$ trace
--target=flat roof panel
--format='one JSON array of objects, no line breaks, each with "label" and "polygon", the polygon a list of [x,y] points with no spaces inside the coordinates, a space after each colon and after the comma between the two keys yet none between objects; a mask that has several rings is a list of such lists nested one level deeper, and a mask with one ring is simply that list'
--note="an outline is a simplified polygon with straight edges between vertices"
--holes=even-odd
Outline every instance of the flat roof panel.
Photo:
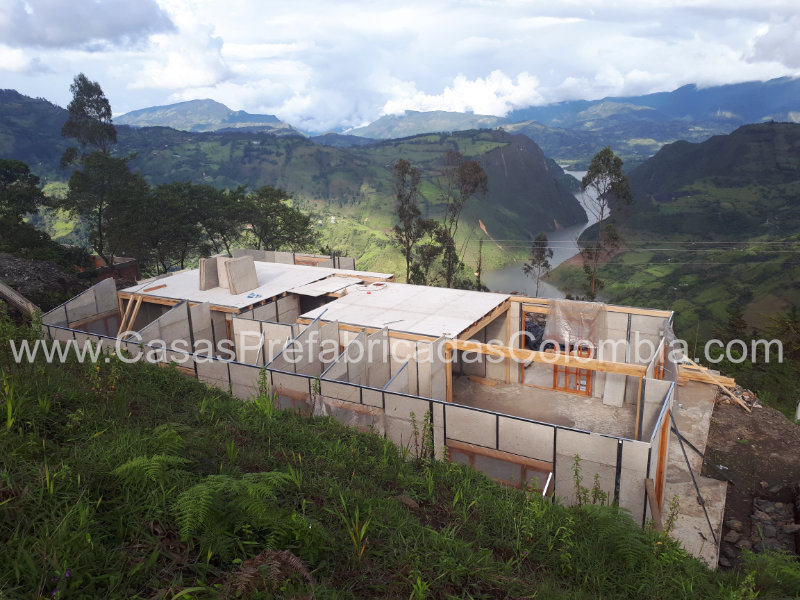
[{"label": "flat roof panel", "polygon": [[324,306],[308,312],[302,317],[314,319],[325,311],[322,320],[335,321],[352,325],[379,329],[387,325],[390,329],[434,337],[455,337],[506,300],[508,295],[473,291],[410,285],[388,282],[384,284],[357,285],[348,289],[348,294]]},{"label": "flat roof panel", "polygon": [[[143,293],[149,296],[178,300],[188,300],[194,302],[208,302],[214,305],[241,309],[245,309],[266,299],[281,295],[292,290],[335,275],[344,276],[339,278],[354,284],[361,277],[370,277],[382,279],[391,278],[392,274],[365,272],[330,268],[254,261],[259,286],[251,291],[236,295],[230,293],[229,289],[218,287],[200,291],[199,286],[199,269],[183,271],[168,276],[138,284],[122,290],[131,293]],[[151,291],[144,291],[151,288],[158,288]]]},{"label": "flat roof panel", "polygon": [[363,283],[360,279],[349,277],[334,276],[294,288],[288,291],[297,294],[316,297],[330,293],[338,292],[346,287],[356,284]]}]

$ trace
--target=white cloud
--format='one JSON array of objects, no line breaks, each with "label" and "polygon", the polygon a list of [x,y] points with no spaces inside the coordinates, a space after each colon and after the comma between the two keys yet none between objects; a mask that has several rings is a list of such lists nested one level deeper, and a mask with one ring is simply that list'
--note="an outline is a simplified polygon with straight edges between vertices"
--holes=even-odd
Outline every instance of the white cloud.
[{"label": "white cloud", "polygon": [[360,0],[298,0],[276,3],[259,0],[81,0],[5,0],[10,9],[0,12],[0,64],[5,86],[66,104],[71,78],[80,71],[100,82],[117,112],[194,98],[213,98],[235,109],[274,114],[298,126],[314,130],[358,126],[385,114],[413,110],[453,110],[502,115],[515,108],[567,99],[640,94],[673,89],[688,82],[706,85],[800,74],[800,18],[794,0],[705,0],[679,3],[653,0],[575,0],[548,4],[526,0],[411,0],[399,6]]},{"label": "white cloud", "polygon": [[15,46],[66,47],[78,47],[95,48],[99,44],[125,45],[137,42],[152,33],[172,29],[172,23],[154,0],[103,0],[66,2],[62,0],[4,0],[4,6],[0,14],[0,37],[6,44]]},{"label": "white cloud", "polygon": [[392,98],[385,103],[381,114],[401,114],[406,110],[430,111],[437,110],[497,115],[502,116],[514,109],[541,103],[542,98],[537,89],[539,83],[536,78],[525,72],[518,74],[516,82],[501,71],[497,70],[490,73],[488,77],[470,80],[462,75],[455,77],[451,86],[447,86],[440,94],[428,94],[417,90],[413,82],[398,82],[391,90]]}]

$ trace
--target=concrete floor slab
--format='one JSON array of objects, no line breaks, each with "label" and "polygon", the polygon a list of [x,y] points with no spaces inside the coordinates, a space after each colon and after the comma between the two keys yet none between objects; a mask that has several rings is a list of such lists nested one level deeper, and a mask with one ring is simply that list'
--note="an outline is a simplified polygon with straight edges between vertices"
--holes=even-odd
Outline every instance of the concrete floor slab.
[{"label": "concrete floor slab", "polygon": [[632,439],[635,431],[635,406],[614,407],[603,404],[601,399],[536,388],[527,385],[498,383],[492,386],[484,385],[463,376],[453,378],[453,402],[511,415],[519,416],[542,422],[589,431]]},{"label": "concrete floor slab", "polygon": [[[679,503],[678,516],[672,536],[679,541],[687,551],[706,562],[712,569],[717,567],[719,556],[719,545],[714,543],[714,539],[702,507],[698,501],[696,491],[677,437],[672,433],[670,440],[667,474],[664,491],[664,520],[672,498],[677,494]],[[681,435],[692,443],[701,453],[705,451],[716,392],[714,386],[697,382],[692,382],[679,387],[678,398],[673,410],[676,423]],[[701,476],[703,458],[686,445],[685,449],[718,542],[721,537],[727,487],[727,482]]]}]

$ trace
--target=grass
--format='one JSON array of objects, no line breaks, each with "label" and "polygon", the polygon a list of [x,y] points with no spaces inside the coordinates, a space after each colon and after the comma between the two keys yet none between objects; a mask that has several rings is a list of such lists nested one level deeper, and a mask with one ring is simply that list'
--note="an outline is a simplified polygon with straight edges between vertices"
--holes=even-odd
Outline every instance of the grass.
[{"label": "grass", "polygon": [[245,403],[166,368],[118,362],[16,365],[9,357],[8,340],[36,336],[36,332],[0,320],[3,403],[10,416],[0,430],[0,598],[294,598],[306,592],[312,580],[314,598],[756,598],[782,597],[797,590],[798,565],[783,558],[754,557],[758,564],[739,573],[713,573],[664,535],[638,528],[627,514],[612,507],[568,508],[519,490],[500,487],[466,466],[430,459],[424,431],[421,453],[405,453],[375,433],[361,433],[327,418],[312,418],[273,409],[270,389],[263,389],[257,401]]}]

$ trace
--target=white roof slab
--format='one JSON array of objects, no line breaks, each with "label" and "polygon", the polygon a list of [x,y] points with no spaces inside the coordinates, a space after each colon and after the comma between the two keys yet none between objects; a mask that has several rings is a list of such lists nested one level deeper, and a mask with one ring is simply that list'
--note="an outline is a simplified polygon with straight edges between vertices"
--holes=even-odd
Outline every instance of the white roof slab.
[{"label": "white roof slab", "polygon": [[297,294],[308,296],[316,297],[331,293],[337,292],[351,285],[363,283],[363,280],[349,277],[335,276],[320,280],[309,284],[293,288],[290,291]]},{"label": "white roof slab", "polygon": [[[164,277],[137,284],[121,291],[167,299],[184,300],[200,303],[207,302],[213,305],[239,309],[245,309],[253,305],[293,290],[333,276],[346,283],[337,289],[359,282],[361,277],[384,279],[392,278],[391,274],[277,263],[255,261],[255,267],[259,286],[242,294],[233,295],[228,289],[217,287],[206,290],[200,290],[199,281],[199,269],[183,271]],[[150,291],[144,291],[162,285],[166,286]]]},{"label": "white roof slab", "polygon": [[301,316],[312,320],[325,312],[321,319],[328,321],[336,321],[356,326],[380,329],[384,327],[395,330],[438,338],[442,336],[454,338],[507,299],[508,295],[473,291],[392,283],[350,286],[346,295]]}]

